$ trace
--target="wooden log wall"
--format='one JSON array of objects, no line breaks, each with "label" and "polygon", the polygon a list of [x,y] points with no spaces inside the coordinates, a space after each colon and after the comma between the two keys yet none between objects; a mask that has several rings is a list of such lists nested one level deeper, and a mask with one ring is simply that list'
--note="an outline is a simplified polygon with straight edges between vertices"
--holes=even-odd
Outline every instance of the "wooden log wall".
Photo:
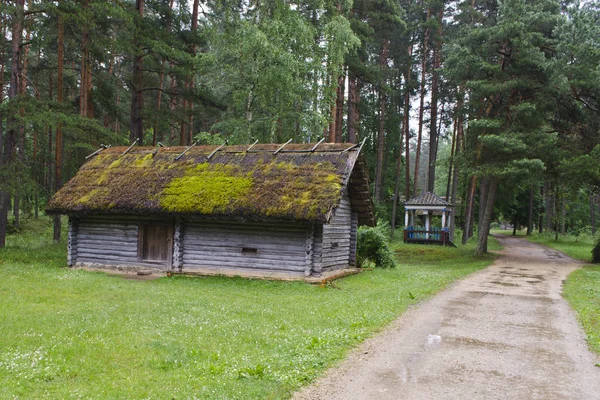
[{"label": "wooden log wall", "polygon": [[294,223],[260,224],[202,220],[188,220],[183,222],[182,231],[182,271],[199,272],[204,269],[227,268],[233,270],[240,269],[249,269],[253,271],[288,272],[299,275],[304,275],[307,268],[307,236],[310,237],[310,228],[309,224]]},{"label": "wooden log wall", "polygon": [[351,221],[350,242],[349,265],[355,268],[356,264],[357,242],[357,237],[358,221],[359,217],[358,212],[353,211],[351,215]]},{"label": "wooden log wall", "polygon": [[138,260],[138,227],[141,220],[106,216],[107,217],[84,217],[79,220],[76,238],[77,242],[75,262],[91,263],[108,265],[146,266],[163,269],[167,268],[166,263],[144,261]]},{"label": "wooden log wall", "polygon": [[351,235],[352,221],[352,210],[350,201],[348,196],[343,196],[339,205],[329,223],[323,225],[322,244],[320,262],[320,270],[324,272],[339,269],[348,268],[350,261]]},{"label": "wooden log wall", "polygon": [[68,227],[68,233],[67,256],[67,265],[72,266],[75,264],[77,256],[77,243],[78,229],[79,223],[78,219],[73,218],[69,218]]}]

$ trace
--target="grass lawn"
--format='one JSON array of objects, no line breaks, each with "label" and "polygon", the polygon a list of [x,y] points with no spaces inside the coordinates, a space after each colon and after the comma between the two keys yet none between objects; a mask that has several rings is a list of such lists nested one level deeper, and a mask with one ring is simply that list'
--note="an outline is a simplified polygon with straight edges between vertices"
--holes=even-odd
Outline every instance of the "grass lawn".
[{"label": "grass lawn", "polygon": [[131,280],[98,272],[89,272],[65,268],[65,244],[51,244],[51,228],[46,222],[31,223],[29,232],[9,237],[7,248],[0,251],[0,398],[137,398],[270,399],[286,398],[344,357],[351,348],[386,325],[410,306],[435,293],[454,280],[489,265],[494,256],[474,259],[472,247],[447,248],[394,244],[400,265],[394,270],[373,270],[339,280],[330,286],[322,287],[307,284],[217,277],[167,277],[151,281]]},{"label": "grass lawn", "polygon": [[570,274],[564,286],[564,295],[574,309],[577,311],[578,317],[586,332],[588,344],[592,350],[600,354],[600,266],[596,265],[588,265]]}]

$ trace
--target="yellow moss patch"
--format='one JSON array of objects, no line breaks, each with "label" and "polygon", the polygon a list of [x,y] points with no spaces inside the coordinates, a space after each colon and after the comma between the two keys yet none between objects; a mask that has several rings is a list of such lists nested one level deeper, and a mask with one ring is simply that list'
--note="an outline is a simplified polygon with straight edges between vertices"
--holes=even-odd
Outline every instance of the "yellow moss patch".
[{"label": "yellow moss patch", "polygon": [[108,169],[116,168],[116,167],[120,166],[122,161],[121,158],[118,158],[118,159],[112,162],[108,167]]},{"label": "yellow moss patch", "polygon": [[147,155],[141,158],[136,159],[135,161],[135,165],[138,167],[142,167],[146,166],[150,164],[153,158],[153,157],[152,153],[148,153]]},{"label": "yellow moss patch", "polygon": [[203,163],[189,169],[184,177],[173,179],[163,191],[160,200],[160,206],[171,212],[195,212],[206,214],[225,211],[232,201],[240,201],[251,189],[253,182],[250,173],[239,175],[233,166]]},{"label": "yellow moss patch", "polygon": [[99,190],[100,189],[93,189],[85,195],[79,198],[77,202],[77,203],[81,204],[85,204],[89,202],[91,198],[92,198],[98,194]]}]

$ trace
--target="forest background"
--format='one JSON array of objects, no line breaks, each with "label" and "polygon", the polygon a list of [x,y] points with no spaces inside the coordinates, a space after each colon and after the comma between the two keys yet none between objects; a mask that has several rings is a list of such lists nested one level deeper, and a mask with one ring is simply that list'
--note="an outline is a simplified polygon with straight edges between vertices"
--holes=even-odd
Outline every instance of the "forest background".
[{"label": "forest background", "polygon": [[[365,142],[363,149],[370,168],[378,217],[396,226],[403,200],[428,190],[445,197],[458,208],[450,229],[465,242],[478,231],[477,253],[487,252],[487,235],[495,217],[532,229],[595,234],[600,185],[600,6],[594,2],[543,0],[302,0],[189,0],[13,0],[0,3],[0,248],[4,245],[7,230],[18,229],[23,214],[37,218],[47,199],[77,172],[87,155],[104,145],[127,145],[136,140],[143,145],[175,145],[268,142],[316,142],[322,138],[332,142]],[[60,238],[60,218],[55,218],[55,239]]]}]

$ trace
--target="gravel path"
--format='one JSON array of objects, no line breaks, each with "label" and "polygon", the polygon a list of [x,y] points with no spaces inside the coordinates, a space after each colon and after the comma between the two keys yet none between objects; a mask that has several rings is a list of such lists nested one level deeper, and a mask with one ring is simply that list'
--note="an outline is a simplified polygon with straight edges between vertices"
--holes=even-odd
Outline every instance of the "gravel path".
[{"label": "gravel path", "polygon": [[504,246],[503,256],[491,266],[460,281],[429,301],[411,310],[380,334],[368,340],[338,367],[332,369],[322,378],[293,397],[297,400],[330,399],[372,399],[600,399],[600,368],[594,365],[600,360],[588,350],[584,334],[573,312],[561,295],[563,281],[579,264],[555,250],[514,238],[500,238]]}]

